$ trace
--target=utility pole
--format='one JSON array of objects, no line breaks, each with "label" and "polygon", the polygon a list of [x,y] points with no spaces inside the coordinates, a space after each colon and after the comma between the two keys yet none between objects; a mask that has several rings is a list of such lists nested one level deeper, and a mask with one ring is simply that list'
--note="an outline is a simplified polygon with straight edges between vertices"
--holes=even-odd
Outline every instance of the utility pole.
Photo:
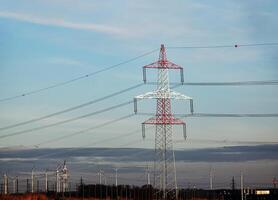
[{"label": "utility pole", "polygon": [[107,199],[107,180],[105,175],[104,173],[104,177],[105,191],[105,199]]},{"label": "utility pole", "polygon": [[232,182],[232,189],[234,192],[235,188],[235,180],[233,175]]},{"label": "utility pole", "polygon": [[4,194],[7,195],[8,193],[8,178],[5,172],[3,179],[4,179]]},{"label": "utility pole", "polygon": [[186,140],[186,124],[181,120],[174,117],[171,110],[171,99],[190,100],[190,110],[193,114],[193,100],[192,98],[176,92],[170,90],[169,81],[169,77],[168,70],[173,69],[180,70],[181,80],[182,84],[184,81],[183,72],[183,68],[167,60],[165,48],[162,43],[160,50],[159,59],[158,61],[143,67],[143,80],[146,84],[146,68],[153,68],[158,69],[157,89],[153,92],[149,92],[145,94],[134,97],[134,112],[137,113],[137,101],[141,99],[156,99],[157,103],[156,112],[156,116],[142,123],[142,135],[145,139],[145,125],[147,124],[156,125],[155,140],[155,148],[154,179],[154,186],[161,191],[163,195],[163,199],[176,199],[177,187],[176,175],[175,162],[175,157],[173,149],[172,132],[172,125],[183,125],[183,131],[184,137]]},{"label": "utility pole", "polygon": [[101,176],[102,174],[102,170],[99,170],[98,174],[99,176],[99,183],[101,186],[102,182]]},{"label": "utility pole", "polygon": [[210,178],[210,190],[213,190],[213,175],[212,168],[210,168],[210,176],[209,174]]},{"label": "utility pole", "polygon": [[81,175],[80,185],[82,192],[82,199],[84,199],[84,185],[82,176]]},{"label": "utility pole", "polygon": [[101,183],[102,185],[102,176],[101,178],[102,174],[102,172],[100,169],[98,173],[99,177],[99,186],[100,190],[99,188],[100,192],[99,190],[100,194],[100,199],[102,199],[102,188],[103,190]]},{"label": "utility pole", "polygon": [[12,181],[13,181],[13,192],[15,195],[16,191],[16,179],[14,177]]},{"label": "utility pole", "polygon": [[118,184],[118,168],[115,168],[115,185],[117,188]]},{"label": "utility pole", "polygon": [[18,177],[16,175],[16,192],[18,195]]},{"label": "utility pole", "polygon": [[59,174],[59,170],[57,167],[56,174],[56,192],[59,193],[60,191],[60,185]]},{"label": "utility pole", "polygon": [[26,181],[26,185],[27,193],[31,192],[30,191],[29,185],[29,181],[28,177]]},{"label": "utility pole", "polygon": [[149,165],[147,165],[147,171],[146,169],[147,175],[147,185],[150,185],[150,174]]},{"label": "utility pole", "polygon": [[276,188],[276,184],[277,186],[278,181],[275,176],[273,179],[273,186],[275,190]]},{"label": "utility pole", "polygon": [[233,175],[232,181],[232,185],[231,183],[232,190],[231,195],[233,196],[231,196],[233,200],[236,199],[235,185],[235,180]]},{"label": "utility pole", "polygon": [[116,193],[116,200],[118,199],[118,168],[115,168],[115,179]]},{"label": "utility pole", "polygon": [[244,200],[244,195],[243,186],[244,188],[243,183],[243,174],[241,171],[240,179],[241,193],[241,200]]},{"label": "utility pole", "polygon": [[45,172],[45,192],[48,192],[48,178],[47,169]]},{"label": "utility pole", "polygon": [[37,180],[37,193],[39,193],[39,180]]},{"label": "utility pole", "polygon": [[34,193],[34,171],[32,167],[31,178],[31,193]]}]

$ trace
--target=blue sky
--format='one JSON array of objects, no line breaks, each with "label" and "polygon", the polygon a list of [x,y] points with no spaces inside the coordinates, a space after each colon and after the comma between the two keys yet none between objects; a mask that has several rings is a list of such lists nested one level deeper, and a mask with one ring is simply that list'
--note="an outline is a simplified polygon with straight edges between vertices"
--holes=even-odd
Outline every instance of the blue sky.
[{"label": "blue sky", "polygon": [[[270,42],[277,42],[278,25],[277,16],[278,3],[274,0],[256,1],[170,1],[119,1],[57,0],[0,0],[0,98],[12,96],[68,80],[123,61],[159,47],[162,42],[167,46],[217,45]],[[68,85],[10,101],[0,103],[0,121],[1,127],[38,117],[95,99],[142,82],[141,67],[156,60],[158,56],[158,51],[126,65]],[[184,67],[186,81],[214,81],[267,80],[275,80],[278,76],[277,63],[277,46],[247,47],[227,49],[198,49],[168,50],[168,59]],[[195,112],[236,113],[277,113],[278,90],[277,86],[209,87],[184,86],[175,89],[195,99]],[[187,119],[189,139],[199,138],[224,140],[278,141],[278,126],[276,118],[248,119],[195,118]],[[31,146],[55,137],[68,134],[132,113],[133,107],[131,105],[117,110],[63,125],[14,137],[0,139],[0,146]],[[80,146],[88,143],[123,134],[129,130],[140,129],[140,124],[148,116],[137,116],[77,137],[70,138],[45,146],[49,147]],[[155,87],[147,85],[109,100],[72,112],[28,125],[0,132],[1,135],[56,122],[87,113],[132,99],[136,95],[152,90]],[[97,144],[101,146],[117,147],[134,140],[141,138],[141,133],[134,136]],[[175,147],[186,148],[214,146],[216,144],[201,144],[188,141],[188,143],[178,143]],[[139,103],[140,109],[153,111],[154,102]],[[141,147],[153,147],[153,141],[142,141],[135,145]],[[178,102],[173,110],[182,112],[185,105]],[[178,140],[182,138],[182,134],[178,128],[173,139]],[[149,139],[153,138],[153,130],[146,133]],[[151,72],[151,78],[155,78],[155,71]]]}]

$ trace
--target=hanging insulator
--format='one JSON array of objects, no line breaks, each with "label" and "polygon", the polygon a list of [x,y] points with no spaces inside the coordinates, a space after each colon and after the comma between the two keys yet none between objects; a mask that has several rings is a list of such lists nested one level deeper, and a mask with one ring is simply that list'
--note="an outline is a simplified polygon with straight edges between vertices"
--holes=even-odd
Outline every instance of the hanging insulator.
[{"label": "hanging insulator", "polygon": [[142,138],[145,139],[145,125],[146,124],[142,123]]},{"label": "hanging insulator", "polygon": [[183,134],[185,141],[187,139],[186,128],[186,123],[184,123],[183,126]]},{"label": "hanging insulator", "polygon": [[180,69],[181,83],[184,84],[184,77],[183,68]]},{"label": "hanging insulator", "polygon": [[138,99],[134,98],[134,113],[137,114],[137,100]]},{"label": "hanging insulator", "polygon": [[146,83],[146,69],[147,68],[143,67],[143,79],[145,85]]},{"label": "hanging insulator", "polygon": [[190,111],[192,115],[194,111],[193,104],[193,99],[190,99]]}]

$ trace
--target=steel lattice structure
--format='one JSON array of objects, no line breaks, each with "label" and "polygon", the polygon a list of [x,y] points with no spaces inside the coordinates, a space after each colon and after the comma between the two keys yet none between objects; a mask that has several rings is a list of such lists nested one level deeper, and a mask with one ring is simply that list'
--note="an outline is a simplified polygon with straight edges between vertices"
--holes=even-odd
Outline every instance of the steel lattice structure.
[{"label": "steel lattice structure", "polygon": [[172,134],[173,134],[172,125],[183,125],[184,138],[186,139],[186,124],[181,120],[174,117],[172,113],[171,106],[171,99],[190,100],[190,110],[193,114],[193,100],[192,98],[171,90],[169,86],[169,77],[168,70],[173,69],[180,70],[181,80],[182,84],[184,81],[183,72],[183,68],[167,60],[166,53],[164,45],[161,45],[159,59],[158,61],[150,64],[143,67],[143,80],[146,84],[146,68],[154,68],[158,69],[157,89],[153,92],[149,92],[145,94],[134,97],[134,110],[137,114],[137,101],[141,99],[156,99],[157,103],[156,112],[156,116],[142,123],[142,135],[145,139],[145,125],[148,124],[155,125],[156,127],[155,137],[154,182],[154,186],[158,191],[158,198],[167,199],[175,199],[177,195],[177,187],[175,163],[175,157],[173,149]]}]

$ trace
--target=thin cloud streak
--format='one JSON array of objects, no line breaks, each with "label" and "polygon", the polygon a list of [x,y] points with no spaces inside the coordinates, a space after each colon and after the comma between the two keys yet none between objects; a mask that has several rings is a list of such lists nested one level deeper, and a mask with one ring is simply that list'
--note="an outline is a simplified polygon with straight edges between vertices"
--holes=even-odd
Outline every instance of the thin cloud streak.
[{"label": "thin cloud streak", "polygon": [[128,35],[128,32],[123,29],[107,25],[98,24],[86,23],[81,23],[66,21],[62,19],[55,18],[49,19],[51,18],[46,18],[38,17],[26,14],[11,12],[4,11],[0,11],[0,17],[2,18],[6,18],[15,20],[20,21],[36,24],[43,25],[60,27],[73,29],[82,30],[86,30],[90,31],[103,33],[115,35]]}]

